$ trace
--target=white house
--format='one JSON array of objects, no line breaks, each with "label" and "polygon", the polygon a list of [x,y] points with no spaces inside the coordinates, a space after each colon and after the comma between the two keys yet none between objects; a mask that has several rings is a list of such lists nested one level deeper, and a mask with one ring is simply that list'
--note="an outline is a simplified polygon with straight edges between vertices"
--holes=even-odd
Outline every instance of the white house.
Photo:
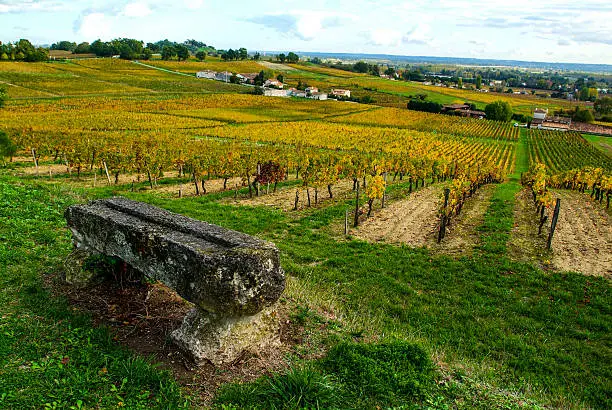
[{"label": "white house", "polygon": [[209,70],[204,70],[206,71],[201,71],[196,73],[196,76],[197,78],[214,79],[216,78],[217,72]]},{"label": "white house", "polygon": [[316,100],[322,100],[320,101],[326,100],[328,99],[328,95],[327,93],[323,93],[315,92],[316,93],[311,93],[308,98],[310,98]]},{"label": "white house", "polygon": [[232,73],[228,71],[223,71],[225,72],[220,72],[216,73],[215,78],[216,80],[220,81],[229,82],[231,77],[233,74]]},{"label": "white house", "polygon": [[546,119],[546,115],[548,114],[548,109],[535,108],[533,115],[533,119],[536,120],[542,120],[542,121]]},{"label": "white house", "polygon": [[286,90],[270,88],[264,88],[264,96],[279,97],[287,97],[290,95],[290,91]]},{"label": "white house", "polygon": [[265,81],[264,86],[265,87],[271,87],[279,89],[282,89],[284,85],[280,81],[273,79],[269,79]]},{"label": "white house", "polygon": [[305,92],[309,94],[318,93],[319,91],[317,87],[307,87],[305,90]]},{"label": "white house", "polygon": [[351,94],[351,92],[350,90],[340,89],[332,89],[331,92],[333,96],[338,97],[343,97],[350,98]]}]

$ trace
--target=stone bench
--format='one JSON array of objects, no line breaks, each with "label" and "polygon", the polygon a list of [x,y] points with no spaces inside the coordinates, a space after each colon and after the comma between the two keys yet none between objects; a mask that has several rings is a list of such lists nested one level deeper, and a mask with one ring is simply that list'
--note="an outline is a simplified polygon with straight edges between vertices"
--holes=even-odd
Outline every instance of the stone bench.
[{"label": "stone bench", "polygon": [[[244,349],[258,347],[275,342],[279,324],[273,306],[284,290],[285,278],[279,259],[279,252],[275,245],[241,233],[172,213],[154,206],[118,197],[69,207],[64,214],[71,232],[77,253],[100,254],[118,258],[149,278],[162,282],[196,307],[185,318],[181,327],[172,333],[173,340],[199,364],[208,360],[214,364],[231,363]],[[88,280],[74,272],[83,272],[79,266],[73,262],[66,265],[67,281],[77,283]],[[80,258],[68,258],[74,261]]]}]

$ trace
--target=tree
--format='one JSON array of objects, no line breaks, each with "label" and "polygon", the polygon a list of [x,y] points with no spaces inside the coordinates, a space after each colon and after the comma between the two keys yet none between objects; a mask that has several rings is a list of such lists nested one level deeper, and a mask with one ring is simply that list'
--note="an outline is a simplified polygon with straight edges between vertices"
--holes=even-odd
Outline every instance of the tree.
[{"label": "tree", "polygon": [[83,54],[90,53],[90,44],[87,42],[83,42],[79,44],[78,44],[74,50],[73,52],[76,54]]},{"label": "tree", "polygon": [[395,73],[395,69],[393,67],[389,67],[385,70],[384,74],[388,76],[393,76]]},{"label": "tree", "polygon": [[459,77],[457,83],[457,87],[459,88],[463,88],[463,82],[462,77]]},{"label": "tree", "polygon": [[276,79],[282,83],[284,82],[284,78],[283,74],[278,74],[276,78],[278,78]]},{"label": "tree", "polygon": [[50,48],[50,50],[60,50],[74,52],[77,46],[77,44],[73,42],[67,41],[60,41],[60,42],[52,44]]},{"label": "tree", "polygon": [[480,75],[479,74],[476,78],[476,89],[478,89],[480,90],[482,86],[482,76]]},{"label": "tree", "polygon": [[282,53],[277,56],[277,60],[281,62],[281,63],[285,63],[286,59],[286,55],[283,53]]},{"label": "tree", "polygon": [[153,52],[149,48],[145,48],[142,53],[141,58],[144,60],[150,60],[152,56]]},{"label": "tree", "polygon": [[185,61],[189,58],[190,52],[189,54],[189,49],[184,45],[178,45],[176,49],[177,56],[179,61]]},{"label": "tree", "polygon": [[370,71],[370,67],[369,64],[363,61],[358,61],[360,62],[355,63],[353,67],[353,69],[355,72],[362,73],[367,73]]},{"label": "tree", "polygon": [[204,61],[206,59],[207,53],[205,51],[201,50],[200,49],[197,53],[196,51],[195,57],[200,61]]},{"label": "tree", "polygon": [[601,115],[607,115],[611,113],[612,111],[612,97],[610,97],[606,96],[599,99],[594,103],[594,108],[597,113]]},{"label": "tree", "polygon": [[584,110],[577,109],[573,116],[574,121],[590,123],[594,122],[594,117],[592,111],[588,109],[584,109]]},{"label": "tree", "polygon": [[293,52],[289,52],[287,56],[287,61],[288,63],[292,63],[294,64],[299,62],[299,56]]},{"label": "tree", "polygon": [[598,92],[596,88],[592,87],[587,87],[585,86],[580,89],[579,95],[579,99],[583,101],[594,101],[596,100],[598,96]]},{"label": "tree", "polygon": [[237,52],[239,60],[246,60],[248,57],[248,52],[246,48],[239,48],[238,52]]},{"label": "tree", "polygon": [[253,56],[252,60],[253,59],[255,61],[259,61],[261,58],[261,54],[258,52],[256,52]]},{"label": "tree", "polygon": [[0,131],[0,157],[4,163],[4,158],[9,158],[12,162],[12,158],[17,152],[17,145],[2,131]]},{"label": "tree", "polygon": [[513,113],[511,107],[509,103],[504,101],[499,100],[489,104],[485,108],[485,112],[488,120],[505,121],[509,121],[512,117]]},{"label": "tree", "polygon": [[171,46],[165,46],[162,50],[161,54],[162,58],[162,60],[169,60],[176,55],[176,50]]}]

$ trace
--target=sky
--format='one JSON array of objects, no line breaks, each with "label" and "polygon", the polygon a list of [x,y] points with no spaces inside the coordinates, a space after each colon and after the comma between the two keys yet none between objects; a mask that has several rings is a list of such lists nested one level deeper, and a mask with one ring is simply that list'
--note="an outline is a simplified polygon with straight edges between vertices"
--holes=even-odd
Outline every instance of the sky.
[{"label": "sky", "polygon": [[25,37],[36,44],[49,44],[63,40],[79,42],[128,37],[150,42],[165,39],[181,42],[187,39],[195,39],[220,49],[245,47],[250,51],[273,50],[277,51],[330,52],[503,59],[532,61],[612,64],[612,1],[588,0],[579,1],[557,0],[431,0],[382,0],[378,1],[358,0],[274,0],[241,1],[227,0],[95,0],[91,1],[27,0],[0,0],[0,41],[11,43]]}]

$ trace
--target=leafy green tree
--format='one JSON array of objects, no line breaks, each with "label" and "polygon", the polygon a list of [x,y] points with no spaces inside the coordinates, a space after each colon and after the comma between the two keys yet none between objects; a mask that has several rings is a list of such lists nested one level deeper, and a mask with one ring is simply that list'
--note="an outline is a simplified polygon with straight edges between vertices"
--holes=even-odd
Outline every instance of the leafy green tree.
[{"label": "leafy green tree", "polygon": [[150,60],[152,56],[153,53],[152,53],[151,49],[147,48],[145,48],[142,53],[141,58],[144,60]]},{"label": "leafy green tree", "polygon": [[207,53],[205,51],[201,50],[200,49],[197,53],[196,51],[195,57],[200,61],[204,61],[206,59]]},{"label": "leafy green tree", "polygon": [[281,62],[279,63],[285,63],[286,59],[286,55],[283,53],[282,53],[277,56],[277,60]]},{"label": "leafy green tree", "polygon": [[369,64],[363,61],[358,61],[360,62],[355,63],[353,67],[353,69],[355,72],[362,73],[367,73],[370,71],[370,67]]},{"label": "leafy green tree", "polygon": [[83,42],[79,44],[78,44],[74,50],[73,52],[76,54],[83,54],[90,53],[90,44],[87,42]]},{"label": "leafy green tree", "polygon": [[74,42],[66,41],[60,41],[60,42],[52,44],[50,48],[50,50],[60,50],[74,52],[77,46],[78,45]]},{"label": "leafy green tree", "polygon": [[395,73],[396,72],[394,68],[393,67],[389,67],[385,70],[384,74],[389,76],[393,76]]},{"label": "leafy green tree", "polygon": [[605,96],[596,100],[594,104],[594,108],[597,113],[601,115],[607,115],[611,113],[612,111],[612,97]]},{"label": "leafy green tree", "polygon": [[162,50],[161,54],[162,58],[162,60],[166,60],[165,61],[169,60],[175,56],[176,56],[176,51],[174,47],[172,46],[165,46]]},{"label": "leafy green tree", "polygon": [[284,78],[283,74],[278,74],[276,78],[278,78],[276,79],[282,83],[284,83]]},{"label": "leafy green tree", "polygon": [[0,157],[4,163],[6,157],[9,157],[11,162],[13,157],[17,152],[18,147],[6,134],[6,133],[0,130]]},{"label": "leafy green tree", "polygon": [[463,88],[463,81],[461,77],[459,77],[457,83],[457,87],[459,88]]},{"label": "leafy green tree", "polygon": [[292,63],[294,64],[299,62],[299,57],[296,53],[292,52],[289,52],[287,56],[287,61],[288,63]]},{"label": "leafy green tree", "polygon": [[574,114],[573,116],[573,120],[579,122],[593,123],[595,119],[591,110],[587,109],[582,110],[578,109]]},{"label": "leafy green tree", "polygon": [[261,54],[258,52],[256,52],[253,56],[252,60],[253,59],[255,61],[259,61],[261,58]]},{"label": "leafy green tree", "polygon": [[246,60],[248,57],[248,52],[246,48],[240,48],[237,53],[240,60]]},{"label": "leafy green tree", "polygon": [[598,96],[598,92],[596,88],[592,87],[587,87],[585,86],[580,89],[579,95],[579,99],[583,101],[594,101],[596,100]]},{"label": "leafy green tree", "polygon": [[488,120],[505,121],[509,121],[512,117],[513,113],[511,107],[509,103],[504,101],[499,100],[489,104],[485,108],[485,112]]},{"label": "leafy green tree", "polygon": [[482,76],[480,75],[479,74],[476,78],[476,87],[477,89],[481,89],[482,87]]},{"label": "leafy green tree", "polygon": [[189,58],[190,52],[189,54],[189,49],[184,45],[178,45],[176,49],[177,56],[179,61],[185,61]]}]

